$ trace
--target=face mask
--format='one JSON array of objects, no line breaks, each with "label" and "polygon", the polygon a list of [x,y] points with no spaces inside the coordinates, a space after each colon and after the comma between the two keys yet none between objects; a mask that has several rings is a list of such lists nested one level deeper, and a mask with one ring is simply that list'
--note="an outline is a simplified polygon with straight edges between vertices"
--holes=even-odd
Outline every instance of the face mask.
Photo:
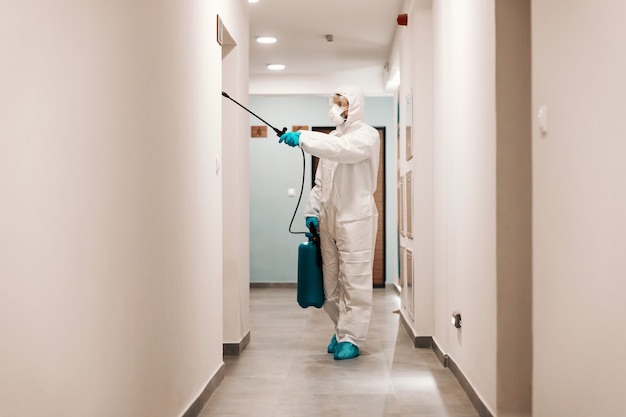
[{"label": "face mask", "polygon": [[333,105],[329,111],[329,115],[330,119],[335,125],[340,126],[345,123],[346,119],[341,115],[344,111],[342,108],[336,105]]}]

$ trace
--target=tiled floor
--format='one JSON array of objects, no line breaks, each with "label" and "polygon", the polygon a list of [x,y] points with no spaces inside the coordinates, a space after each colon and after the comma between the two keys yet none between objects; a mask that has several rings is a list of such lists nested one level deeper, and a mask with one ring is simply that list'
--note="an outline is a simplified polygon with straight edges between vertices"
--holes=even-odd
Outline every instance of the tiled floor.
[{"label": "tiled floor", "polygon": [[225,377],[202,411],[200,417],[409,417],[477,417],[477,413],[459,384],[448,369],[442,367],[431,350],[414,348],[410,338],[401,324],[399,315],[392,311],[399,309],[399,297],[392,288],[374,290],[374,308],[368,338],[358,358],[335,362],[333,355],[326,353],[326,347],[333,333],[331,322],[322,309],[300,308],[296,301],[296,290],[288,288],[252,288],[251,293],[251,342],[239,357],[225,357]]}]

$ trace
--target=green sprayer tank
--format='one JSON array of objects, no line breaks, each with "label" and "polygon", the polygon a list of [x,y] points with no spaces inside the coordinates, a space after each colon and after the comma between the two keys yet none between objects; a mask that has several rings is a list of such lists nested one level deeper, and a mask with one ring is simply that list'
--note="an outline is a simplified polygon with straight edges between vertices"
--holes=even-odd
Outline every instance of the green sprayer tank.
[{"label": "green sprayer tank", "polygon": [[324,303],[322,264],[319,237],[314,225],[311,225],[309,240],[300,244],[298,251],[298,269],[297,292],[297,299],[298,303],[303,309],[312,306],[320,309]]}]

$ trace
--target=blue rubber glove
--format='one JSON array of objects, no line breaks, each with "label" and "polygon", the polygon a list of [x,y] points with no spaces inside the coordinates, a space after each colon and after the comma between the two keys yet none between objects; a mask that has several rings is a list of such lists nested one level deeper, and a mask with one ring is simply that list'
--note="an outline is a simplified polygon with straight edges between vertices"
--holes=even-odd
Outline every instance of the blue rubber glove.
[{"label": "blue rubber glove", "polygon": [[310,231],[310,224],[312,224],[314,225],[317,232],[318,234],[319,232],[319,221],[317,217],[306,217],[306,226]]},{"label": "blue rubber glove", "polygon": [[283,142],[288,145],[292,147],[298,146],[299,142],[300,132],[287,132],[280,136],[279,143]]}]

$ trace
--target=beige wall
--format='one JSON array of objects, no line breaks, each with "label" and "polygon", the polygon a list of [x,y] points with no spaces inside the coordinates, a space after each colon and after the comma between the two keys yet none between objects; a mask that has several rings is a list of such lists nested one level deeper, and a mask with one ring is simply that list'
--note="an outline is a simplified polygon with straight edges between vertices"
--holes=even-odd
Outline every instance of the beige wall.
[{"label": "beige wall", "polygon": [[530,0],[505,0],[496,2],[496,92],[497,114],[497,284],[497,416],[531,416],[532,403],[532,220],[531,133],[531,43]]},{"label": "beige wall", "polygon": [[215,18],[221,2],[169,1],[156,3],[144,1],[98,2],[25,0],[0,4],[1,49],[0,100],[0,416],[177,416],[184,412],[222,365],[222,277],[221,174],[215,172],[215,162],[221,153],[221,129],[220,110],[220,50],[215,41]]},{"label": "beige wall", "polygon": [[[533,415],[537,417],[565,416],[570,417],[597,416],[616,417],[626,415],[624,388],[626,384],[626,366],[622,355],[626,350],[626,335],[621,327],[626,311],[624,299],[626,292],[626,169],[626,119],[624,115],[626,91],[626,52],[624,48],[626,4],[622,1],[575,1],[541,0],[532,2],[533,54],[533,191],[534,320]],[[536,115],[542,104],[548,108],[548,133],[544,137],[539,133]]]}]

